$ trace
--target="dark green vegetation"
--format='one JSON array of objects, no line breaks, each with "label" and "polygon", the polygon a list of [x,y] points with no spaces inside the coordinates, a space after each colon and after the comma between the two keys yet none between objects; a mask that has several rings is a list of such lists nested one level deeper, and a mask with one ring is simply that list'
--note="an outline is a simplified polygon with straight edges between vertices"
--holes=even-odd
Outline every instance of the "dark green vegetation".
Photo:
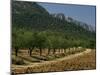
[{"label": "dark green vegetation", "polygon": [[79,24],[75,23],[76,22],[70,21],[70,22],[65,19],[64,15],[60,17],[64,17],[63,18],[55,17],[54,15],[50,14],[42,7],[38,4],[34,2],[29,2],[13,1],[12,6],[12,49],[14,49],[17,56],[20,49],[28,49],[29,51],[29,55],[32,56],[32,52],[34,49],[35,48],[39,49],[40,55],[41,57],[43,50],[48,50],[48,56],[52,48],[53,52],[54,55],[56,51],[58,49],[64,49],[64,50],[69,48],[69,49],[73,47],[93,48],[97,47],[95,46],[96,42],[95,37],[96,33],[93,31],[91,31],[87,28],[85,28]]}]

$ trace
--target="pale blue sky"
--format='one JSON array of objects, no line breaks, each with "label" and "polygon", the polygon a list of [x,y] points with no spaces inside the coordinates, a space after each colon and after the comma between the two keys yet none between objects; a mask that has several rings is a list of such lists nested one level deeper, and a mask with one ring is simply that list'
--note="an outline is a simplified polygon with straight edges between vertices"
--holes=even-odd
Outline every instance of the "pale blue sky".
[{"label": "pale blue sky", "polygon": [[54,3],[56,4],[52,3],[40,3],[38,4],[42,6],[50,13],[63,13],[66,15],[64,16],[69,16],[74,18],[75,19],[86,23],[91,25],[95,26],[95,20],[96,14],[95,16],[96,12],[96,7],[95,6],[83,5],[79,5],[65,4],[58,4]]}]

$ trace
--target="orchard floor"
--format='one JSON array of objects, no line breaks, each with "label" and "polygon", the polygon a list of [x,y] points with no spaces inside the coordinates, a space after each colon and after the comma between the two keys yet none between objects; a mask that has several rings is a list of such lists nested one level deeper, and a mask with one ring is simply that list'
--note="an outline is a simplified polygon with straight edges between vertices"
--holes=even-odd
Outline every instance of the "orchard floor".
[{"label": "orchard floor", "polygon": [[[55,60],[45,61],[41,61],[41,62],[36,59],[33,59],[38,62],[33,62],[31,59],[33,58],[25,58],[25,59],[24,61],[28,64],[24,65],[18,65],[12,64],[11,67],[12,72],[15,72],[17,74],[29,73],[33,73],[48,72],[53,72],[64,71],[68,71],[83,70],[87,70],[96,69],[96,54],[95,50],[87,49],[82,52],[80,52],[73,54],[60,58],[54,59]],[[20,55],[19,57],[21,57]]]}]

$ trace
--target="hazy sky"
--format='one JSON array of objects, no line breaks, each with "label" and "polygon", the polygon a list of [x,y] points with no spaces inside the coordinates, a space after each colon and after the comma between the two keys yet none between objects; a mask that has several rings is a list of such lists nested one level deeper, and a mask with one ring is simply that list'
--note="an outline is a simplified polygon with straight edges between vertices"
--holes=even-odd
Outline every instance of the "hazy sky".
[{"label": "hazy sky", "polygon": [[95,16],[96,12],[95,9],[96,11],[96,7],[94,6],[84,5],[86,6],[82,5],[78,5],[64,4],[58,4],[44,3],[38,3],[45,8],[49,13],[63,13],[66,15],[64,16],[69,16],[77,20],[84,22],[88,24],[90,24],[94,26],[95,26],[95,18],[96,14]]}]

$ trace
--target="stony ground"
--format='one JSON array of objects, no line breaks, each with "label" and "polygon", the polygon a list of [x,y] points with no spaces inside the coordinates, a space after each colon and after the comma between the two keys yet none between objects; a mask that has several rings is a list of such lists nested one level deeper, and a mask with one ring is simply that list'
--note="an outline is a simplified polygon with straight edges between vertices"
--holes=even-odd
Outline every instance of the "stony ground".
[{"label": "stony ground", "polygon": [[39,72],[47,72],[62,71],[77,70],[82,70],[95,69],[96,68],[96,64],[95,59],[96,61],[95,56],[95,51],[90,49],[89,49],[85,50],[85,51],[70,55],[66,56],[62,58],[60,58],[53,60],[49,61],[45,61],[33,63],[29,61],[30,62],[26,61],[26,62],[30,64],[26,65],[12,65],[12,70],[17,73],[32,73],[36,72],[34,73]]}]

